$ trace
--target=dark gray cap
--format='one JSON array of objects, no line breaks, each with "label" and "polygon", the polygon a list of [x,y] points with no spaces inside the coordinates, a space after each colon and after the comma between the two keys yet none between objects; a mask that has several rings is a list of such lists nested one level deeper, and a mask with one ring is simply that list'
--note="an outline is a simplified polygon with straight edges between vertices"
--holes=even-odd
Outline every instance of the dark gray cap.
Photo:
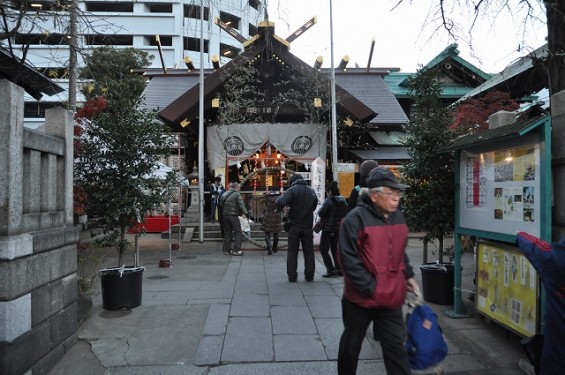
[{"label": "dark gray cap", "polygon": [[384,186],[396,189],[403,190],[409,187],[409,185],[401,184],[397,178],[392,172],[387,169],[380,167],[371,170],[369,175],[367,178],[367,187],[370,188],[382,187]]}]

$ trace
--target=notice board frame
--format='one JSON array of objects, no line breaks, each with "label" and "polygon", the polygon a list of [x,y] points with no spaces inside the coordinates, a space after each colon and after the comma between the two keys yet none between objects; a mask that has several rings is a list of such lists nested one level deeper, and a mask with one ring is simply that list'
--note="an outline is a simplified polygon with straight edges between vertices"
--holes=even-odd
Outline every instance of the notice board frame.
[{"label": "notice board frame", "polygon": [[475,305],[477,312],[502,325],[523,337],[531,337],[539,331],[539,325],[540,305],[539,301],[540,291],[540,282],[536,270],[517,247],[493,241],[479,240],[477,244],[476,286],[477,290],[475,301]]},{"label": "notice board frame", "polygon": [[[551,242],[551,205],[552,197],[551,170],[551,116],[542,115],[536,118],[521,121],[459,138],[443,149],[445,151],[455,151],[455,174],[456,194],[454,241],[455,258],[454,303],[453,310],[449,310],[445,313],[452,317],[464,317],[468,316],[461,300],[461,274],[460,270],[462,246],[461,236],[472,236],[480,239],[498,241],[512,245],[515,244],[515,233],[521,230],[537,233],[540,238],[546,241]],[[495,225],[494,212],[495,204],[490,204],[484,212],[485,218],[484,224],[475,220],[474,225],[470,225],[462,216],[468,214],[467,210],[462,208],[462,196],[466,187],[462,182],[462,160],[470,155],[479,155],[483,153],[499,153],[503,154],[509,150],[522,149],[534,146],[535,172],[534,178],[539,180],[537,200],[534,209],[538,209],[538,216],[534,217],[533,226],[531,221],[526,221],[522,218],[523,225],[516,219],[511,227]],[[493,201],[496,197],[494,189],[502,187],[503,191],[507,182],[505,177],[498,181],[492,176],[493,184],[485,185],[487,190],[484,195]],[[543,310],[543,291],[542,290],[540,306]],[[502,186],[495,186],[494,182],[500,182]],[[521,181],[516,181],[513,185],[520,185]],[[521,167],[527,164],[522,159]],[[522,182],[531,180],[522,177]],[[509,184],[510,190],[517,187]],[[494,209],[489,212],[488,207]],[[540,312],[538,319],[542,317]]]}]

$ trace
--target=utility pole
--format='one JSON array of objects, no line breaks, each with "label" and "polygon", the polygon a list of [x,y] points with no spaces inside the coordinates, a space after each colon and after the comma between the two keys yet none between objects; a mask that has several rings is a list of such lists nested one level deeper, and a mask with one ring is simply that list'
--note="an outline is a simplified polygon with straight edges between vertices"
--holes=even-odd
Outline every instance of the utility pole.
[{"label": "utility pole", "polygon": [[333,181],[338,181],[337,160],[338,155],[337,144],[337,130],[336,107],[336,90],[334,59],[333,27],[333,21],[332,0],[330,0],[330,40],[331,62],[331,84],[331,109],[332,149],[332,169]]},{"label": "utility pole", "polygon": [[203,35],[204,23],[204,0],[200,0],[201,7],[200,12],[201,23],[200,24],[200,56],[199,79],[199,113],[198,156],[198,169],[199,177],[198,175],[199,187],[199,241],[201,244],[204,240],[204,162],[204,86],[204,75],[203,71],[204,67],[204,39]]},{"label": "utility pole", "polygon": [[70,23],[69,27],[70,31],[69,47],[69,76],[68,99],[69,110],[75,113],[76,109],[77,85],[77,48],[78,50],[77,24],[78,0],[73,0],[70,4]]}]

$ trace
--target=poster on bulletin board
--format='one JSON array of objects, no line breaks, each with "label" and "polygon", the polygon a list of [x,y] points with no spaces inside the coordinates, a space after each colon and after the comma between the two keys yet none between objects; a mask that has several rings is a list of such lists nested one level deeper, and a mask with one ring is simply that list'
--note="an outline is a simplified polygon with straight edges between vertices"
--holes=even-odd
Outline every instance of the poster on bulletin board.
[{"label": "poster on bulletin board", "polygon": [[533,336],[537,331],[538,297],[539,286],[537,273],[525,256],[514,246],[506,245],[482,240],[478,242],[477,257],[477,273],[476,282],[477,292],[475,300],[477,311],[525,337]]},{"label": "poster on bulletin board", "polygon": [[524,231],[540,237],[541,205],[540,145],[534,144],[503,149],[491,152],[473,153],[466,152],[461,159],[460,170],[460,182],[461,190],[459,206],[461,227],[495,232],[513,235],[517,231]]}]

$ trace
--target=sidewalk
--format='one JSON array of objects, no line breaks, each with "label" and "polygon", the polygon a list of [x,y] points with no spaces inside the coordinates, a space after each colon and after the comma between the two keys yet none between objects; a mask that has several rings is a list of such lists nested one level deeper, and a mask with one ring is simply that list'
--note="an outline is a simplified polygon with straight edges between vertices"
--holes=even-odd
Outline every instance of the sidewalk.
[{"label": "sidewalk", "polygon": [[[168,241],[152,234],[140,238],[140,264],[145,266],[142,305],[130,310],[111,311],[102,309],[101,296],[97,291],[93,296],[93,306],[78,331],[78,341],[48,375],[169,374],[282,374],[336,374],[337,351],[342,328],[340,299],[343,287],[343,278],[324,279],[320,275],[326,272],[318,252],[314,282],[305,282],[303,276],[303,262],[299,254],[299,278],[297,283],[288,283],[286,272],[286,250],[269,256],[248,243],[244,243],[245,255],[240,257],[223,255],[220,242],[193,242],[181,244],[181,249],[171,252],[172,267],[159,268],[159,260],[169,258]],[[523,374],[517,365],[523,355],[518,336],[476,314],[468,297],[473,284],[473,254],[463,254],[463,297],[470,317],[453,319],[443,312],[452,307],[429,304],[437,313],[449,345],[449,356],[440,366],[446,374],[493,374],[500,375]],[[361,353],[358,374],[385,374],[379,343],[374,341],[369,331]],[[407,249],[419,280],[420,273],[417,267],[422,261],[422,249],[418,246]],[[115,257],[102,266],[115,266]],[[421,370],[418,374],[435,373]]]}]

